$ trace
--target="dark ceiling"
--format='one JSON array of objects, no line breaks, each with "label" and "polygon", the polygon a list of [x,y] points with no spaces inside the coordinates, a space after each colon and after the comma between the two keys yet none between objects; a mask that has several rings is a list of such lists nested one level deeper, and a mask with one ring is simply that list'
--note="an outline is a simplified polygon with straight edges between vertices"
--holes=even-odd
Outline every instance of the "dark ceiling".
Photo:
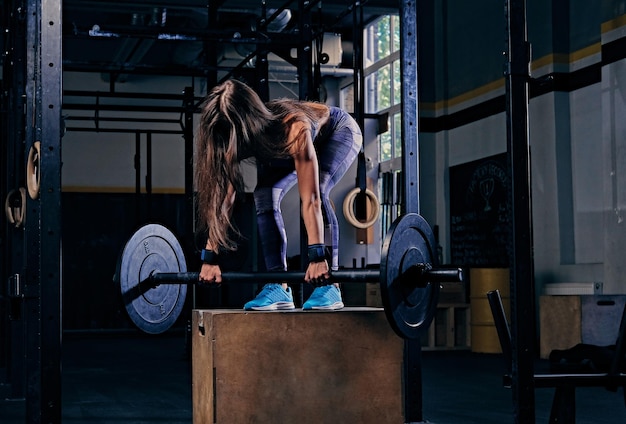
[{"label": "dark ceiling", "polygon": [[[357,21],[367,22],[384,13],[397,12],[398,5],[387,0],[371,0],[359,3],[352,0],[327,0],[316,2],[273,0],[226,0],[214,3],[206,0],[63,0],[63,49],[64,69],[70,71],[87,71],[108,73],[194,75],[203,75],[209,70],[227,70],[261,47],[266,48],[280,58],[293,57],[292,50],[302,38],[298,29],[300,18],[300,8],[304,7],[306,17],[310,19],[313,35],[334,34],[336,44],[339,34],[343,53],[340,60],[333,63],[336,68],[352,68],[351,55],[356,16]],[[288,9],[265,26],[261,18]]]}]

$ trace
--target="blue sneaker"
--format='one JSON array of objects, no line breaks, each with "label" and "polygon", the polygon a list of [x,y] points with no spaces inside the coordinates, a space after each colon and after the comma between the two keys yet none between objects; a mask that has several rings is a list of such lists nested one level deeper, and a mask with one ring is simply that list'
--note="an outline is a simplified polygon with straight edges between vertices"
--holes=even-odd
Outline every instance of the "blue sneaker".
[{"label": "blue sneaker", "polygon": [[282,284],[266,284],[256,298],[248,302],[244,306],[245,310],[267,311],[274,310],[287,310],[295,308],[291,288],[283,289]]},{"label": "blue sneaker", "polygon": [[315,288],[308,300],[303,305],[303,310],[337,310],[344,307],[344,303],[342,302],[341,293],[338,287],[333,284]]}]

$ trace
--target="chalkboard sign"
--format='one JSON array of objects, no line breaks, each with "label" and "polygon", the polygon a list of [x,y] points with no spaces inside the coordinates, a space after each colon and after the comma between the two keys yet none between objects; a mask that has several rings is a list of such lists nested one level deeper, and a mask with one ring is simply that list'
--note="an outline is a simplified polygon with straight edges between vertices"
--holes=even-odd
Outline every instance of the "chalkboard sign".
[{"label": "chalkboard sign", "polygon": [[511,235],[510,179],[507,164],[507,155],[503,153],[450,168],[450,226],[451,262],[458,266],[491,267],[508,267]]}]

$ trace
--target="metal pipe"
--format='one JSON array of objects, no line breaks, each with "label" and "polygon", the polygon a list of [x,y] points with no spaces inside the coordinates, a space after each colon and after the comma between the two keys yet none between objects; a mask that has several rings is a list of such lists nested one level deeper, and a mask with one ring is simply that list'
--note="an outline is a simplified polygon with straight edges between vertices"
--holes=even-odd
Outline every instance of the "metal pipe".
[{"label": "metal pipe", "polygon": [[66,130],[68,132],[84,132],[107,133],[147,133],[149,132],[153,134],[166,134],[179,135],[183,132],[179,129],[175,130],[155,130],[148,128],[139,129],[133,128],[102,128],[80,127],[67,127]]},{"label": "metal pipe", "polygon": [[534,368],[536,349],[535,317],[536,319],[534,265],[532,235],[532,213],[530,159],[528,95],[528,82],[530,78],[530,45],[527,40],[526,0],[507,0],[505,4],[506,28],[506,56],[507,60],[505,73],[507,152],[509,160],[511,181],[510,196],[512,208],[512,241],[510,255],[511,274],[510,279],[511,308],[512,388],[515,422],[521,424],[536,424],[535,407]]}]

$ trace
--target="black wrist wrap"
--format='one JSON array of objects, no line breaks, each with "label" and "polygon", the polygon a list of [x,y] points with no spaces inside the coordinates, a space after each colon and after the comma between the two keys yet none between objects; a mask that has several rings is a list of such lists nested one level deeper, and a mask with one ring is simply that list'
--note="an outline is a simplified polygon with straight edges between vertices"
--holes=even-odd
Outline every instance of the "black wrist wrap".
[{"label": "black wrist wrap", "polygon": [[323,262],[326,258],[326,252],[325,245],[320,243],[321,244],[313,244],[308,246],[308,259],[310,263]]},{"label": "black wrist wrap", "polygon": [[211,250],[206,249],[202,249],[200,257],[202,262],[206,264],[213,265],[217,265],[218,263],[218,257],[217,253]]}]

